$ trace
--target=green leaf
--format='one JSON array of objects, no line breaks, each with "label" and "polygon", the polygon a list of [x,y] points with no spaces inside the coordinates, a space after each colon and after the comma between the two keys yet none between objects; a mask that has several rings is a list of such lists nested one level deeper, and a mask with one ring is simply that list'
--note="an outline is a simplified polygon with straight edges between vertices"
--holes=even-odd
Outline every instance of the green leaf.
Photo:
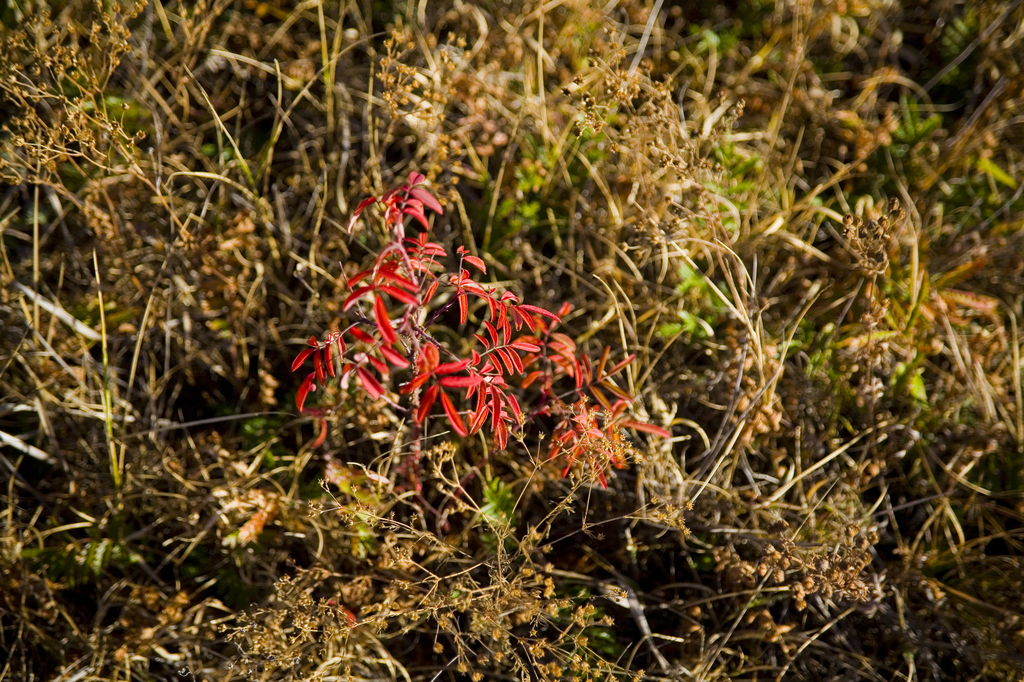
[{"label": "green leaf", "polygon": [[667,339],[674,337],[684,331],[684,328],[682,324],[677,322],[663,324],[657,329],[656,334],[661,338]]},{"label": "green leaf", "polygon": [[497,478],[493,478],[486,482],[483,492],[485,503],[481,508],[481,512],[490,526],[496,529],[512,526],[516,524],[515,508],[516,498],[514,491],[501,480]]},{"label": "green leaf", "polygon": [[918,403],[928,404],[928,397],[922,375],[923,369],[914,367],[904,362],[897,365],[893,374],[891,384],[894,391],[897,395],[908,395]]},{"label": "green leaf", "polygon": [[912,374],[909,384],[910,395],[919,402],[926,404],[928,400],[921,369],[917,369]]},{"label": "green leaf", "polygon": [[989,159],[982,157],[978,157],[974,165],[981,171],[989,175],[996,181],[1012,189],[1016,189],[1018,185],[1016,180],[995,163]]}]

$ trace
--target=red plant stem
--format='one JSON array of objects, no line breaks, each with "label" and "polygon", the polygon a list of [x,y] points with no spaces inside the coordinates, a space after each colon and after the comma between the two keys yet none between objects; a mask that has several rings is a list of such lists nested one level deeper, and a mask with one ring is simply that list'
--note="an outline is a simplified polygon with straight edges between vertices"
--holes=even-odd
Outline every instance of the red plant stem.
[{"label": "red plant stem", "polygon": [[444,346],[430,335],[423,327],[417,326],[413,326],[413,331],[415,331],[418,336],[437,348],[438,350],[443,352],[447,355],[457,360],[461,359],[458,355]]},{"label": "red plant stem", "polygon": [[425,324],[424,327],[429,327],[446,311],[457,302],[457,294],[451,297],[444,305],[435,312]]}]

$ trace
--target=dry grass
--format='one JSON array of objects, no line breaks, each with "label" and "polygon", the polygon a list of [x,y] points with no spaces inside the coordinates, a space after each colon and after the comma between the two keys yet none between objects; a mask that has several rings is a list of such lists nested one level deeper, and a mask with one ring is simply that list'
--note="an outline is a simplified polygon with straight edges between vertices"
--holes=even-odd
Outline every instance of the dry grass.
[{"label": "dry grass", "polygon": [[[1019,679],[1024,670],[1024,429],[1020,321],[1023,291],[1022,3],[793,2],[664,6],[660,3],[270,3],[253,0],[127,5],[74,0],[48,8],[18,2],[0,10],[0,480],[0,678],[14,680],[541,679]],[[387,403],[338,387],[326,446],[314,449],[315,425],[291,409],[300,380],[287,370],[307,337],[338,326],[346,279],[372,261],[377,235],[345,232],[356,203],[397,185],[412,171],[422,172],[447,206],[431,237],[485,259],[490,280],[549,310],[574,305],[562,329],[587,351],[638,356],[623,376],[638,418],[672,431],[669,441],[627,434],[634,461],[597,486],[593,470],[548,461],[547,421],[498,452],[488,438],[421,433]],[[460,338],[441,325],[435,335],[456,348]]]}]

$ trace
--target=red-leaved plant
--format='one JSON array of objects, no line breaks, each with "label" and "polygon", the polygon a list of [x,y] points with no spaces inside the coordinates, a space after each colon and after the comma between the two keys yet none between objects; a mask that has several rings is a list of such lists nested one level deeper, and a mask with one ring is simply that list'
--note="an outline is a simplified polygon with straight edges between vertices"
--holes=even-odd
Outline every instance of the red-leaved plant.
[{"label": "red-leaved plant", "polygon": [[[486,275],[485,262],[459,246],[457,271],[448,273],[441,260],[449,258],[445,247],[430,241],[426,209],[442,215],[442,205],[424,186],[425,176],[413,172],[406,183],[379,197],[368,197],[357,206],[348,225],[350,234],[366,208],[378,203],[390,238],[377,255],[372,267],[351,277],[346,284],[350,291],[341,308],[346,312],[358,309],[347,329],[327,333],[321,342],[313,335],[291,365],[295,372],[312,357],[314,367],[301,384],[296,395],[296,408],[319,418],[320,428],[314,447],[324,443],[328,432],[324,410],[304,407],[308,394],[340,373],[341,387],[348,388],[353,375],[372,400],[383,399],[409,414],[420,436],[438,402],[452,431],[464,437],[486,430],[498,449],[506,449],[510,435],[543,414],[555,420],[550,458],[566,454],[565,476],[577,460],[589,465],[604,486],[606,465],[623,466],[629,449],[620,430],[628,428],[668,437],[668,430],[628,418],[631,398],[612,378],[633,361],[633,355],[609,367],[609,348],[605,348],[596,366],[578,350],[572,338],[556,329],[572,306],[564,303],[557,314],[523,302],[515,294],[476,282],[467,266]],[[460,357],[432,336],[430,328],[454,304],[458,305],[460,326],[470,325],[471,297],[486,302],[487,318],[475,323],[477,345],[468,357]],[[395,370],[411,374],[394,395],[386,388]],[[407,237],[407,216],[419,223],[424,231]],[[525,412],[516,393],[528,392],[530,398]],[[450,295],[444,303],[437,304],[439,290]],[[597,402],[592,408],[588,396]]]}]

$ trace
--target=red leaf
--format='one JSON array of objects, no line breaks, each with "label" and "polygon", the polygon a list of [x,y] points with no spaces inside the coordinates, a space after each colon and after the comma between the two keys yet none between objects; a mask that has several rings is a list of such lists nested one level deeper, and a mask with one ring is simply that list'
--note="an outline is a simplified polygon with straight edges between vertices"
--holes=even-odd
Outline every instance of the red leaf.
[{"label": "red leaf", "polygon": [[417,364],[418,370],[426,372],[432,372],[438,367],[439,359],[439,352],[437,348],[431,344],[427,344],[421,352],[420,359]]},{"label": "red leaf", "polygon": [[428,381],[431,375],[428,371],[415,376],[407,383],[402,386],[400,390],[401,394],[409,394],[423,385]]},{"label": "red leaf", "polygon": [[320,423],[320,429],[319,434],[315,441],[312,443],[312,447],[314,448],[318,447],[324,443],[326,439],[328,429],[327,424],[325,419],[321,419],[319,423]]},{"label": "red leaf", "polygon": [[478,269],[483,273],[486,274],[486,267],[484,261],[478,257],[470,255],[463,256],[464,260]]},{"label": "red leaf", "polygon": [[426,233],[420,233],[417,239],[410,239],[406,241],[413,245],[410,251],[418,251],[421,256],[430,257],[439,257],[448,255],[443,247],[436,243],[427,241]]},{"label": "red leaf", "polygon": [[320,352],[316,352],[314,355],[314,363],[315,373],[318,381],[322,383],[326,383],[326,376],[324,370],[322,357]]},{"label": "red leaf", "polygon": [[384,388],[380,383],[368,370],[363,367],[358,367],[356,371],[361,383],[363,387],[371,397],[376,400],[384,393]]},{"label": "red leaf", "polygon": [[357,284],[371,274],[372,270],[368,269],[360,272],[348,279],[347,284],[347,288],[352,289]]},{"label": "red leaf", "polygon": [[439,215],[443,214],[443,209],[435,197],[427,190],[417,187],[412,187],[409,191],[409,195],[420,201],[428,208],[434,211]]},{"label": "red leaf", "polygon": [[395,299],[410,305],[418,305],[419,301],[415,296],[407,292],[396,287],[388,286],[383,286],[379,288],[381,292],[386,293]]},{"label": "red leaf", "polygon": [[460,312],[460,324],[465,325],[468,317],[468,296],[464,293],[460,293],[458,296],[458,301]]},{"label": "red leaf", "polygon": [[629,356],[609,370],[606,376],[610,377],[616,374],[635,360],[635,354],[628,355]]},{"label": "red leaf", "polygon": [[442,391],[441,393],[442,405],[447,416],[453,428],[459,435],[464,437],[469,434],[462,419],[458,412],[455,408],[451,400],[446,393]]},{"label": "red leaf", "polygon": [[389,373],[389,369],[385,362],[375,357],[369,357],[368,360],[381,375],[387,377]]},{"label": "red leaf", "polygon": [[297,355],[292,364],[291,370],[294,372],[309,358],[309,356],[315,352],[315,349],[310,348],[302,351]]},{"label": "red leaf", "polygon": [[397,337],[389,319],[385,305],[382,298],[379,296],[375,296],[374,307],[374,312],[378,329],[383,337],[389,344],[393,344],[397,342]]},{"label": "red leaf", "polygon": [[589,386],[590,391],[597,400],[599,404],[607,410],[611,409],[611,404],[607,397],[599,389],[594,386]]},{"label": "red leaf", "polygon": [[606,421],[611,421],[616,419],[620,416],[624,414],[630,403],[626,398],[615,402],[608,411],[608,415],[606,417]]},{"label": "red leaf", "polygon": [[532,316],[524,314],[519,311],[514,307],[510,308],[513,321],[518,332],[525,322],[530,326],[532,332],[533,328]]},{"label": "red leaf", "polygon": [[496,447],[500,450],[504,450],[507,446],[508,434],[508,430],[506,425],[503,421],[498,423],[494,431]]},{"label": "red leaf", "polygon": [[513,350],[506,348],[505,347],[504,352],[508,357],[512,363],[515,369],[515,373],[523,373],[524,369],[522,361],[518,354]]},{"label": "red leaf", "polygon": [[526,389],[533,383],[541,376],[543,375],[543,372],[539,370],[530,373],[526,377],[521,383],[521,388]]},{"label": "red leaf", "polygon": [[328,372],[332,378],[336,376],[332,353],[333,344],[329,343],[325,346],[325,361],[327,368]]},{"label": "red leaf", "polygon": [[511,354],[506,348],[497,348],[496,352],[503,363],[509,374],[513,374],[517,373],[515,365],[510,356]]},{"label": "red leaf", "polygon": [[583,354],[581,365],[582,372],[585,382],[586,383],[590,383],[593,377],[592,366],[589,356]]},{"label": "red leaf", "polygon": [[485,320],[484,323],[488,331],[491,341],[491,345],[498,345],[498,340],[497,331],[495,327],[489,322]]},{"label": "red leaf", "polygon": [[478,411],[469,415],[470,419],[470,433],[475,434],[478,432],[487,419],[490,409],[483,405]]},{"label": "red leaf", "polygon": [[[509,326],[509,311],[508,306],[503,305],[498,307],[498,322],[495,323],[495,327],[500,327],[504,333],[505,328]],[[502,343],[508,343],[510,338],[506,335]]]},{"label": "red leaf", "polygon": [[482,383],[483,378],[478,375],[471,375],[467,376],[447,376],[439,378],[439,382],[442,386],[450,388],[472,388]]},{"label": "red leaf", "polygon": [[597,372],[597,378],[600,379],[604,378],[604,371],[610,352],[610,346],[605,346],[602,352],[598,363]]},{"label": "red leaf", "polygon": [[518,308],[525,311],[550,318],[557,322],[561,322],[561,318],[557,315],[539,307],[527,304],[520,304]]},{"label": "red leaf", "polygon": [[572,364],[563,357],[559,355],[555,355],[548,358],[552,363],[563,369],[567,375],[572,376],[574,371]]},{"label": "red leaf", "polygon": [[397,367],[404,368],[408,367],[409,363],[407,359],[392,349],[386,346],[381,346],[379,350],[384,357],[390,362]]},{"label": "red leaf", "polygon": [[434,281],[428,288],[426,294],[424,295],[422,305],[426,306],[430,301],[436,292],[438,288],[440,282]]},{"label": "red leaf", "polygon": [[505,396],[515,418],[517,424],[522,425],[523,423],[523,417],[522,412],[517,400],[513,394],[510,393]]},{"label": "red leaf", "polygon": [[[551,338],[558,342],[566,349],[571,352],[576,350],[576,345],[574,340],[566,334],[558,332],[552,332]],[[554,347],[554,343],[550,345]]]},{"label": "red leaf", "polygon": [[433,405],[440,389],[438,385],[432,385],[427,389],[422,398],[420,405],[415,414],[415,419],[416,423],[422,424]]},{"label": "red leaf", "polygon": [[423,245],[423,254],[432,257],[443,257],[447,256],[447,251],[440,245],[436,243],[430,242]]},{"label": "red leaf", "polygon": [[404,225],[401,216],[401,212],[396,206],[392,205],[385,211],[385,221],[389,228],[390,228],[395,232],[397,237],[400,238],[404,236]]},{"label": "red leaf", "polygon": [[532,353],[538,352],[541,350],[540,346],[519,339],[511,344],[512,348],[525,352]]},{"label": "red leaf", "polygon": [[465,359],[459,361],[441,364],[434,369],[434,374],[441,376],[442,375],[451,374],[462,371],[468,367],[471,361]]},{"label": "red leaf", "polygon": [[398,284],[411,292],[415,293],[419,293],[419,287],[412,281],[398,274],[394,271],[395,264],[390,264],[390,267],[379,270],[376,279],[379,281],[389,281]]},{"label": "red leaf", "polygon": [[490,291],[471,279],[469,272],[463,269],[461,272],[461,283],[466,291],[475,295],[493,300],[492,294]]},{"label": "red leaf", "polygon": [[631,400],[631,396],[627,392],[620,388],[610,379],[605,379],[600,382],[600,385],[610,391],[622,400]]},{"label": "red leaf", "polygon": [[418,221],[423,226],[425,230],[429,230],[430,226],[423,211],[422,206],[409,204],[402,212],[406,215],[410,215]]},{"label": "red leaf", "polygon": [[556,433],[554,439],[559,445],[563,444],[567,441],[574,436],[574,431],[568,430],[560,433]]},{"label": "red leaf", "polygon": [[343,303],[343,311],[347,311],[354,305],[357,300],[367,293],[373,290],[373,286],[363,286],[365,287],[360,287],[350,293]]},{"label": "red leaf", "polygon": [[347,231],[351,234],[353,228],[360,215],[367,206],[377,201],[377,198],[371,196],[363,200],[357,207],[353,213],[348,226]]},{"label": "red leaf", "polygon": [[376,342],[373,337],[368,334],[357,327],[353,327],[349,329],[349,333],[358,340],[368,344],[372,344]]},{"label": "red leaf", "polygon": [[296,396],[296,405],[299,411],[302,412],[307,395],[310,391],[315,390],[315,385],[314,381],[315,377],[315,373],[310,373],[299,387]]},{"label": "red leaf", "polygon": [[491,394],[491,407],[492,431],[496,431],[503,418],[502,397],[501,393],[498,389],[491,387],[488,392]]},{"label": "red leaf", "polygon": [[627,428],[632,428],[638,431],[650,433],[665,438],[671,438],[671,433],[667,430],[661,427],[655,425],[628,420],[621,421],[620,425]]},{"label": "red leaf", "polygon": [[415,189],[415,186],[419,185],[426,181],[426,177],[422,174],[414,171],[409,173],[408,179],[409,185],[413,187],[409,190]]}]

